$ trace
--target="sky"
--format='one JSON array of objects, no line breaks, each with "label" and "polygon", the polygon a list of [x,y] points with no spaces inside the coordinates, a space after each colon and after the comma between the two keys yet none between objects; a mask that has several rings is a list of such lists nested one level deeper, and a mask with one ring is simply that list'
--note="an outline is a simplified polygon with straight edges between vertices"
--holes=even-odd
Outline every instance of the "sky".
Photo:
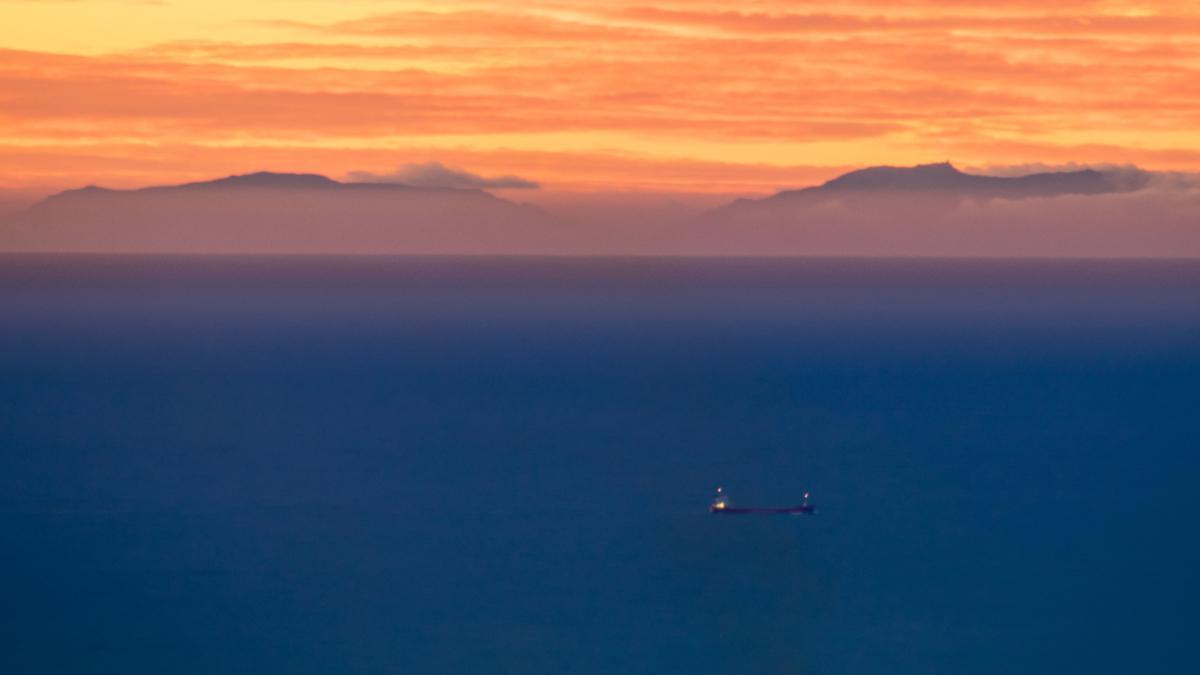
[{"label": "sky", "polygon": [[11,196],[89,184],[126,188],[262,170],[317,172],[341,179],[445,170],[483,181],[508,181],[512,189],[566,194],[635,191],[752,194],[805,185],[866,165],[951,161],[966,167],[1111,163],[1174,171],[1200,171],[1200,4],[1192,0],[1115,1],[1103,0],[882,0],[709,2],[705,0],[388,1],[370,0],[0,0],[0,190]]}]

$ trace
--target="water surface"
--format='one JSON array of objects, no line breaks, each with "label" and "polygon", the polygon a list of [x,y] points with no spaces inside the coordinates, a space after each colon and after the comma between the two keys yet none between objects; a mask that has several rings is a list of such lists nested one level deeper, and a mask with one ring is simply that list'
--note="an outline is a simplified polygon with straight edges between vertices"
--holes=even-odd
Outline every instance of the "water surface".
[{"label": "water surface", "polygon": [[[0,630],[0,670],[15,673],[1016,673],[1180,673],[1194,668],[1200,546],[1194,510],[1200,440],[1200,262],[410,258],[204,258],[0,257],[0,594],[7,609]],[[817,517],[717,518],[705,512],[711,490],[720,483],[744,504],[791,504],[808,488],[822,509]]]}]

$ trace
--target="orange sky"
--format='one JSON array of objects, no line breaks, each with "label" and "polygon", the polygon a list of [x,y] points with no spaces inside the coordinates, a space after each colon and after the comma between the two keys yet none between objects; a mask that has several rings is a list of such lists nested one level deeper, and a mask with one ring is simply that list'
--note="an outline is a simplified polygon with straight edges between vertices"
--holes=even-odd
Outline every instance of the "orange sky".
[{"label": "orange sky", "polygon": [[710,2],[706,0],[389,1],[385,0],[0,0],[0,189],[47,189],[91,183],[129,187],[257,170],[314,171],[341,178],[351,171],[384,172],[410,162],[438,161],[483,174],[515,174],[539,181],[549,190],[656,190],[753,192],[812,183],[848,167],[952,160],[962,166],[1080,162],[1136,163],[1146,168],[1200,170],[1200,1],[1121,2],[1098,0],[887,0]]}]

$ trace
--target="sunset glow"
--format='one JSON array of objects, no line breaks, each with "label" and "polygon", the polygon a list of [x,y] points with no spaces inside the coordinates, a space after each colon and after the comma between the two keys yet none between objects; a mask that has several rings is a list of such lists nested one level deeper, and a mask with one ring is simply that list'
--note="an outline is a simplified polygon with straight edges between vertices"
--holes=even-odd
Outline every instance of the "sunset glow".
[{"label": "sunset glow", "polygon": [[518,175],[552,190],[654,190],[758,192],[815,182],[853,166],[950,161],[973,167],[1030,163],[1133,163],[1148,169],[1200,170],[1200,5],[1193,1],[1011,0],[981,4],[959,0],[743,1],[735,5],[702,0],[548,1],[541,2],[309,0],[302,2],[209,0],[40,2],[0,0],[0,189],[49,189],[93,183],[129,187],[265,169],[318,172],[336,177],[434,161],[484,174]]}]

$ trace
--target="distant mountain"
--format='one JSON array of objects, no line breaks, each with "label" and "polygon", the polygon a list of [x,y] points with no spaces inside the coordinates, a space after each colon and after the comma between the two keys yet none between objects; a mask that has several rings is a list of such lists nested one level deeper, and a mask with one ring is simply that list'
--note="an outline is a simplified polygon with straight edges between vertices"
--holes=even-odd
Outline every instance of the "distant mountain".
[{"label": "distant mountain", "polygon": [[631,203],[615,201],[606,209],[589,205],[590,218],[554,218],[536,207],[514,203],[477,189],[422,188],[392,183],[343,183],[320,175],[264,172],[184,184],[121,191],[92,186],[56,194],[25,210],[0,218],[0,252],[170,253],[481,254],[642,254],[736,256],[1097,256],[1200,257],[1200,180],[1136,170],[1047,172],[1013,177],[967,174],[946,163],[908,167],[874,167],[851,172],[814,187],[786,191],[761,199],[742,199],[681,222],[660,211],[618,208]]},{"label": "distant mountain", "polygon": [[149,190],[194,190],[236,188],[300,189],[317,189],[326,188],[333,189],[354,187],[354,184],[344,184],[321,175],[315,174],[278,173],[264,171],[250,174],[230,176],[208,181],[189,183],[183,185],[147,188]]},{"label": "distant mountain", "polygon": [[814,187],[784,191],[763,199],[742,199],[706,213],[676,230],[670,248],[675,253],[708,255],[959,256],[1196,256],[1200,251],[1199,192],[1148,189],[1156,175],[1138,170],[1045,172],[1013,177],[968,174],[947,163],[902,167],[879,166],[851,172]]},{"label": "distant mountain", "polygon": [[910,167],[873,167],[845,174],[826,183],[818,188],[828,191],[848,190],[937,191],[953,192],[975,198],[995,198],[1018,199],[1066,194],[1100,194],[1114,191],[1117,187],[1105,174],[1091,169],[1068,172],[1047,172],[1015,177],[1003,177],[963,173],[948,162]]},{"label": "distant mountain", "polygon": [[342,183],[321,175],[261,172],[201,182],[127,190],[114,190],[94,186],[58,193],[25,210],[0,220],[0,251],[271,253],[500,253],[559,252],[565,244],[552,219],[536,207],[513,203],[477,189],[417,188],[391,183]]},{"label": "distant mountain", "polygon": [[964,200],[1018,199],[1041,198],[1073,194],[1089,195],[1110,193],[1127,190],[1128,186],[1099,171],[1089,169],[1069,172],[1047,172],[1015,177],[990,176],[964,173],[948,162],[907,167],[877,166],[847,173],[818,186],[781,192],[761,200],[741,200],[717,210],[718,213],[765,211],[782,206],[837,200],[844,201],[890,199],[914,197],[942,204]]}]

